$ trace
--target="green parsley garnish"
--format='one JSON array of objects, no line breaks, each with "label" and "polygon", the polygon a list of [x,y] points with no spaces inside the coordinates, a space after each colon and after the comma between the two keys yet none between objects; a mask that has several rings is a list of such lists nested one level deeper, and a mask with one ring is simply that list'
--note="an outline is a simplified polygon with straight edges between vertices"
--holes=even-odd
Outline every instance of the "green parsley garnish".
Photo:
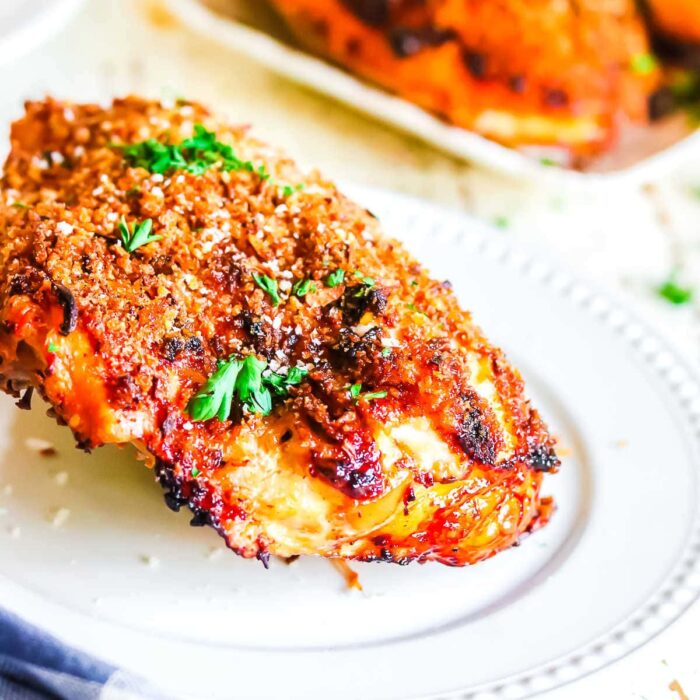
[{"label": "green parsley garnish", "polygon": [[677,271],[674,270],[666,281],[656,288],[658,295],[674,305],[683,305],[693,300],[694,292],[693,288],[681,286],[676,279]]},{"label": "green parsley garnish", "polygon": [[264,384],[262,375],[267,366],[267,362],[259,359],[251,355],[243,361],[235,383],[234,391],[239,401],[252,412],[267,415],[272,411],[272,397],[270,391]]},{"label": "green parsley garnish", "polygon": [[201,124],[194,124],[194,135],[178,144],[162,143],[153,138],[139,143],[113,146],[120,149],[129,164],[135,167],[142,167],[151,172],[163,174],[175,170],[184,170],[192,174],[200,175],[214,165],[219,165],[223,171],[244,170],[256,174],[263,180],[267,180],[271,176],[267,173],[264,165],[256,166],[250,161],[245,161],[238,158],[230,145],[217,140],[215,133],[208,130]]},{"label": "green parsley garnish", "polygon": [[21,202],[17,201],[18,202],[14,202],[11,206],[14,208],[19,209],[29,209],[31,208],[27,205]]},{"label": "green parsley garnish", "polygon": [[268,293],[272,300],[273,306],[279,306],[281,299],[278,293],[278,285],[276,280],[274,280],[268,276],[255,273],[253,273],[253,278],[257,285],[266,292]]},{"label": "green parsley garnish", "polygon": [[267,415],[271,412],[273,395],[283,397],[287,395],[289,387],[299,384],[308,374],[306,370],[295,367],[289,368],[286,374],[273,372],[267,369],[267,363],[251,355],[243,359],[230,358],[226,361],[219,361],[217,369],[188,404],[187,411],[194,421],[204,421],[214,418],[223,421],[230,415],[234,398],[252,413]]},{"label": "green parsley garnish", "polygon": [[428,314],[424,311],[417,308],[415,304],[411,303],[408,303],[407,306],[408,309],[415,313],[418,313],[424,316],[429,318]]},{"label": "green parsley garnish", "polygon": [[505,216],[496,216],[493,222],[496,227],[501,229],[505,229],[509,228],[510,224],[510,220]]},{"label": "green parsley garnish", "polygon": [[557,161],[551,158],[547,157],[544,157],[540,159],[540,164],[544,166],[550,167],[558,165]]},{"label": "green parsley garnish", "polygon": [[385,358],[391,355],[391,349],[387,347],[384,347],[381,352],[381,356]]},{"label": "green parsley garnish", "polygon": [[276,395],[282,397],[286,396],[288,387],[300,384],[308,374],[307,370],[297,367],[292,367],[288,369],[286,374],[282,374],[269,371],[262,378],[271,392]]},{"label": "green parsley garnish", "polygon": [[373,279],[368,277],[364,277],[360,283],[350,288],[352,290],[354,290],[352,296],[359,299],[359,298],[366,297],[370,292],[376,285],[376,283]]},{"label": "green parsley garnish", "polygon": [[230,412],[237,378],[241,368],[242,362],[235,359],[231,359],[225,362],[219,361],[217,369],[209,378],[201,389],[190,401],[187,407],[188,414],[196,421],[204,421],[216,417],[222,421],[227,419]]},{"label": "green parsley garnish", "polygon": [[658,63],[655,57],[649,53],[640,53],[632,56],[630,63],[630,67],[633,72],[639,75],[648,75],[654,72],[658,67]]},{"label": "green parsley garnish", "polygon": [[360,398],[367,401],[384,398],[389,394],[386,390],[381,390],[374,392],[369,392],[362,394]]},{"label": "green parsley garnish", "polygon": [[361,279],[362,283],[368,288],[374,287],[376,284],[375,280],[369,276],[365,276],[360,270],[355,270],[352,275],[356,278]]},{"label": "green parsley garnish", "polygon": [[56,353],[59,349],[57,345],[52,341],[47,345],[48,352],[52,353]]},{"label": "green parsley garnish", "polygon": [[163,236],[157,235],[152,235],[152,219],[147,219],[142,222],[134,224],[131,230],[123,215],[118,226],[122,244],[125,250],[130,253],[142,246],[155,241],[161,240]]},{"label": "green parsley garnish", "polygon": [[355,401],[364,400],[370,401],[376,399],[385,398],[389,393],[385,390],[381,390],[379,391],[362,393],[362,383],[357,383],[348,387],[350,395]]},{"label": "green parsley garnish", "polygon": [[191,475],[194,479],[195,478],[201,474],[201,471],[196,467],[192,467],[191,471]]},{"label": "green parsley garnish", "polygon": [[289,185],[289,184],[282,186],[282,195],[286,198],[290,196],[296,192],[302,190],[304,187],[304,183],[300,183],[296,185]]},{"label": "green parsley garnish", "polygon": [[317,290],[316,284],[312,280],[308,279],[303,279],[297,281],[292,288],[292,293],[300,298],[305,296],[308,293],[315,293]]},{"label": "green parsley garnish", "polygon": [[345,278],[345,271],[339,268],[329,274],[326,279],[326,286],[333,288],[343,283]]}]

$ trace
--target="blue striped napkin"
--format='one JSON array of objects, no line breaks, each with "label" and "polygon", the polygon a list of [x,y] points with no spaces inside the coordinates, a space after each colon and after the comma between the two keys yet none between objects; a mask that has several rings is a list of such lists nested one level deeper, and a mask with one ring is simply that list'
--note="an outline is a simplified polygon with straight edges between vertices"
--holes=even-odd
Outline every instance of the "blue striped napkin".
[{"label": "blue striped napkin", "polygon": [[122,671],[89,655],[66,646],[57,639],[6,611],[0,609],[0,700],[165,700],[166,696],[158,693],[145,681]]}]

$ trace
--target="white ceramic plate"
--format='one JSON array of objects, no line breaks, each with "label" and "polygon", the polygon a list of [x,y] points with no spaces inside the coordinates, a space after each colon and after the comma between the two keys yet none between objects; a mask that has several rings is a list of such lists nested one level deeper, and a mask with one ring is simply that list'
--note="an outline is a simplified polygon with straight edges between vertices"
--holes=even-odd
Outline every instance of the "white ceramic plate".
[{"label": "white ceramic plate", "polygon": [[9,62],[26,53],[60,30],[84,0],[4,0],[0,5],[0,63]]},{"label": "white ceramic plate", "polygon": [[[236,52],[244,54],[280,74],[332,97],[356,109],[412,134],[454,155],[516,177],[535,177],[551,181],[566,181],[581,185],[606,185],[612,183],[641,183],[656,179],[700,154],[700,131],[693,131],[685,115],[677,115],[647,128],[625,129],[614,150],[591,162],[582,172],[541,165],[541,155],[552,156],[552,152],[538,151],[536,157],[508,148],[474,133],[449,125],[409,102],[373,86],[328,63],[297,49],[284,25],[269,9],[263,0],[166,0],[170,8],[184,25]],[[232,59],[231,70],[237,69]]]},{"label": "white ceramic plate", "polygon": [[[492,698],[517,698],[576,679],[643,644],[683,612],[700,592],[698,493],[700,386],[671,350],[616,304],[560,270],[555,263],[512,246],[504,234],[469,219],[402,196],[351,187],[351,192],[384,220],[388,232],[402,239],[439,277],[451,279],[462,302],[471,309],[490,337],[506,349],[527,378],[529,391],[561,440],[565,457],[560,474],[546,477],[545,491],[554,494],[559,507],[550,524],[514,548],[472,568],[452,569],[438,565],[356,565],[365,592],[350,591],[328,562],[306,558],[288,566],[274,561],[269,571],[224,551],[213,531],[189,528],[187,515],[168,512],[150,473],[134,461],[131,450],[102,449],[89,456],[75,451],[69,431],[55,426],[41,411],[19,412],[8,398],[0,402],[0,597],[1,603],[70,642],[153,679],[175,693],[210,698],[280,699],[472,698],[480,690]],[[59,452],[55,457],[40,457],[31,438],[48,438]]]}]

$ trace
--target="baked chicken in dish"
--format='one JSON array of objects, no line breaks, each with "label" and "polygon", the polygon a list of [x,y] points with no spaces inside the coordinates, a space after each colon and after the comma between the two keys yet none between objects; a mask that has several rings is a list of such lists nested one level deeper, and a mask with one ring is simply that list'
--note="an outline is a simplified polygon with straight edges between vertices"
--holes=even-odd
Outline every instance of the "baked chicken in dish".
[{"label": "baked chicken in dish", "polygon": [[653,28],[670,38],[693,44],[700,44],[700,4],[695,0],[646,0]]},{"label": "baked chicken in dish", "polygon": [[544,473],[559,468],[552,437],[524,394],[521,376],[461,310],[447,282],[436,281],[395,241],[383,236],[376,219],[317,174],[305,174],[280,153],[212,117],[203,107],[183,101],[168,107],[131,96],[104,107],[47,101],[28,103],[26,115],[11,127],[11,148],[2,179],[0,215],[0,371],[2,386],[27,408],[34,388],[49,402],[57,419],[72,429],[80,447],[133,443],[165,487],[168,506],[193,510],[193,525],[213,525],[234,551],[246,557],[313,555],[404,563],[415,560],[465,565],[491,556],[546,520],[550,504],[539,496]]},{"label": "baked chicken in dish", "polygon": [[647,122],[647,98],[659,83],[659,70],[644,65],[640,71],[640,59],[649,55],[649,44],[644,23],[633,0],[589,0],[582,2],[543,0],[490,2],[482,0],[271,0],[302,44],[455,124],[510,146],[556,146],[575,157],[589,156],[610,146],[622,124]]}]

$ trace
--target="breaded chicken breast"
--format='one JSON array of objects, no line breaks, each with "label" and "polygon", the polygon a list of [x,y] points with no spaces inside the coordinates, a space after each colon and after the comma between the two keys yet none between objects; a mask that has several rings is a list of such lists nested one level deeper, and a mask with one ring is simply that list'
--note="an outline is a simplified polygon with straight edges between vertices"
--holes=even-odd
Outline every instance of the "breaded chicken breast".
[{"label": "breaded chicken breast", "polygon": [[556,146],[569,151],[573,160],[599,152],[612,144],[621,123],[647,121],[647,98],[659,83],[659,71],[654,68],[638,70],[639,58],[648,55],[649,43],[642,19],[633,0],[588,0],[584,3],[558,0],[500,1],[468,0],[271,0],[303,45],[452,122],[509,146]]},{"label": "breaded chicken breast", "polygon": [[312,555],[399,562],[435,560],[456,566],[475,562],[511,545],[547,516],[539,491],[543,475],[559,465],[546,426],[524,395],[522,378],[460,308],[447,282],[436,281],[395,241],[383,236],[376,219],[317,174],[304,174],[287,157],[248,136],[245,129],[225,125],[200,106],[182,101],[171,107],[133,97],[103,107],[47,101],[28,103],[26,116],[12,126],[12,147],[2,179],[0,214],[0,381],[27,406],[36,388],[85,448],[132,442],[155,469],[171,508],[190,507],[194,524],[214,526],[234,551],[246,557]]}]

